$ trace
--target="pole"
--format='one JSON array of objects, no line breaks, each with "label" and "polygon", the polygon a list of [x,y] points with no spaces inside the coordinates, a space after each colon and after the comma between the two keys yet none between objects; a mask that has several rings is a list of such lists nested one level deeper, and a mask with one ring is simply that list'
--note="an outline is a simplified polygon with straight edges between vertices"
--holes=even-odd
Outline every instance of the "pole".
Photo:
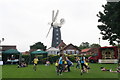
[{"label": "pole", "polygon": [[100,37],[99,39],[99,46],[100,44]]}]

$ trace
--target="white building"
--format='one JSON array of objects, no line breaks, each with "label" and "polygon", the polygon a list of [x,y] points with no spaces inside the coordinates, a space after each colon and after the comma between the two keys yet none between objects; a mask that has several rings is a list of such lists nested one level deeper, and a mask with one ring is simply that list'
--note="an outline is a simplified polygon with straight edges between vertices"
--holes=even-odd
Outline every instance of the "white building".
[{"label": "white building", "polygon": [[60,53],[60,50],[57,48],[51,47],[46,50],[48,53],[48,55],[56,55]]}]

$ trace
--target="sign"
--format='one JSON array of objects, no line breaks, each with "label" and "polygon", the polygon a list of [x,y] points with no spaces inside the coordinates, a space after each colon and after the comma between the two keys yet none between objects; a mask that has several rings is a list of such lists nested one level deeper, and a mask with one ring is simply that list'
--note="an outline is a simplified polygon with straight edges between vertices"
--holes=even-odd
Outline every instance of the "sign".
[{"label": "sign", "polygon": [[116,59],[99,59],[98,63],[118,63],[118,60]]},{"label": "sign", "polygon": [[3,61],[0,61],[0,65],[3,65]]}]

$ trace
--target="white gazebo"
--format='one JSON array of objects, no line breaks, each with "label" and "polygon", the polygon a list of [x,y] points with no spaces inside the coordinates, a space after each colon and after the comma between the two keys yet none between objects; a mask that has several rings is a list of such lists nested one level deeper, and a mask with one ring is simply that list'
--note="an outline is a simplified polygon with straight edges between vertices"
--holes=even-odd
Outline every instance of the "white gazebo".
[{"label": "white gazebo", "polygon": [[54,47],[51,47],[46,50],[48,53],[48,55],[57,55],[61,52],[60,51],[59,49]]}]

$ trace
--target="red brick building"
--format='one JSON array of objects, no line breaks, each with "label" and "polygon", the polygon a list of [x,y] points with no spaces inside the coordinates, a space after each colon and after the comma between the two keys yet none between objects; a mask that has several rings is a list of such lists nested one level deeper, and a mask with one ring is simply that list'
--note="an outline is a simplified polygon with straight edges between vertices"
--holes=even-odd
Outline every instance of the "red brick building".
[{"label": "red brick building", "polygon": [[10,49],[16,49],[16,45],[4,45],[0,46],[1,47],[3,48],[0,50],[0,51],[4,51]]}]

